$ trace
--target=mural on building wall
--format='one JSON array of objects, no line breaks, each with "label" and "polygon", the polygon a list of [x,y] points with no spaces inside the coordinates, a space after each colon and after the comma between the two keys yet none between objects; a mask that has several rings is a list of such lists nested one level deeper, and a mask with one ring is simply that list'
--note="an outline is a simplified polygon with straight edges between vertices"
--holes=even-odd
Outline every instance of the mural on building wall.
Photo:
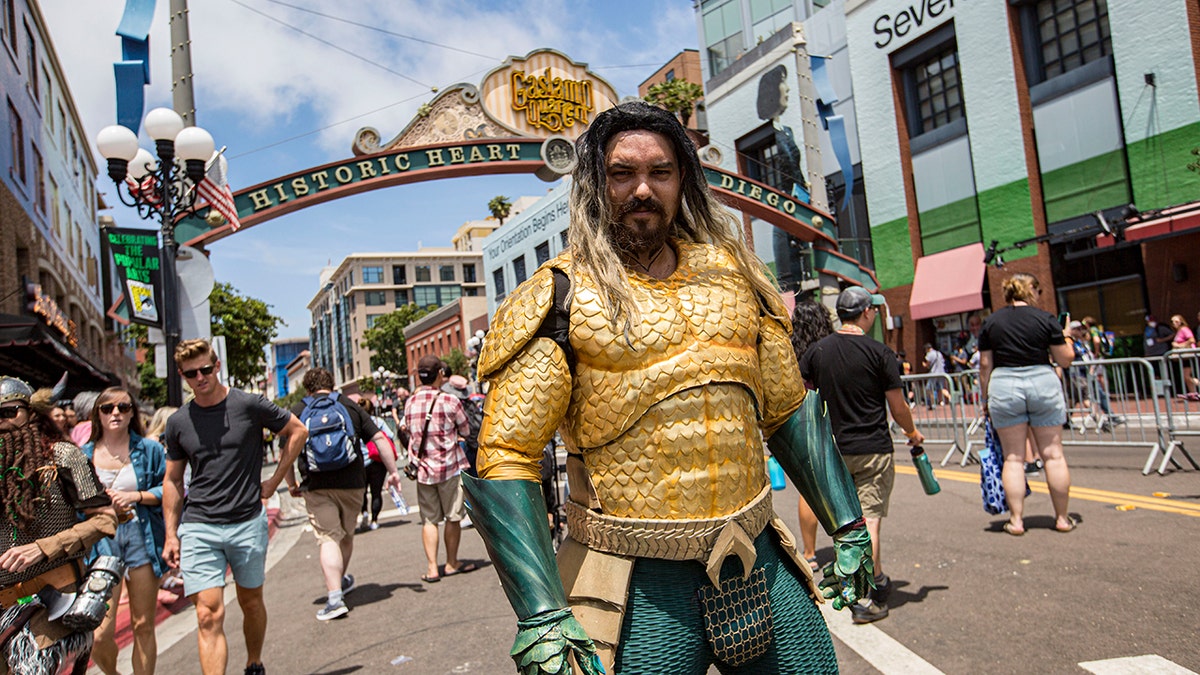
[{"label": "mural on building wall", "polygon": [[[775,152],[771,158],[771,166],[764,168],[765,181],[773,187],[805,203],[810,203],[809,186],[805,176],[800,148],[797,144],[792,128],[781,121],[787,109],[789,90],[787,68],[783,65],[778,65],[764,73],[758,81],[757,110],[759,119],[770,122],[774,130]],[[808,245],[779,228],[773,228],[772,242],[778,280],[784,290],[796,290],[804,277],[800,255]]]}]

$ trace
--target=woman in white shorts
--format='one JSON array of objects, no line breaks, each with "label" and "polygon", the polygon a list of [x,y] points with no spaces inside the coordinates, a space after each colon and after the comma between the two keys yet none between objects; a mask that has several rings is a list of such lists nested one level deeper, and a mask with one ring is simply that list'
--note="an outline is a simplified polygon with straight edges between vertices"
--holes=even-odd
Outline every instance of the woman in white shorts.
[{"label": "woman in white shorts", "polygon": [[1025,442],[1028,429],[1032,429],[1033,437],[1044,463],[1044,470],[1056,518],[1055,530],[1068,533],[1077,525],[1067,512],[1071,477],[1063,453],[1061,433],[1067,415],[1061,383],[1051,363],[1066,369],[1075,356],[1062,328],[1051,314],[1032,305],[1040,295],[1039,282],[1032,274],[1019,273],[1002,283],[1006,306],[985,319],[979,337],[981,386],[987,397],[984,405],[1003,448],[1004,458],[1002,476],[1011,518],[1003,527],[1006,532],[1017,537],[1024,534],[1023,510],[1025,493]]}]

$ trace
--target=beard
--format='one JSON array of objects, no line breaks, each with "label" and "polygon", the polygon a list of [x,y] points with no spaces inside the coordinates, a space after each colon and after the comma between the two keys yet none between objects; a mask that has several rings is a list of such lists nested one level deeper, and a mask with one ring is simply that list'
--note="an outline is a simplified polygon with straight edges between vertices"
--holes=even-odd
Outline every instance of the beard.
[{"label": "beard", "polygon": [[[613,245],[619,252],[636,257],[640,254],[651,254],[660,250],[667,241],[671,225],[666,219],[666,208],[656,199],[652,197],[645,199],[633,198],[620,205],[610,226],[610,231]],[[635,211],[648,211],[658,215],[657,219],[652,216],[635,227],[625,224],[624,218]]]}]

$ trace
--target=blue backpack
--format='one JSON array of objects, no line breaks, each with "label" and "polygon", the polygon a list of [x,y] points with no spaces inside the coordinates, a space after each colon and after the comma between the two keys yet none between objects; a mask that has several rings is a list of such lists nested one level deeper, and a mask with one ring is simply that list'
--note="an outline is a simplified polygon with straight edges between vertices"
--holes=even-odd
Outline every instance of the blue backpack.
[{"label": "blue backpack", "polygon": [[353,430],[353,421],[348,410],[339,401],[339,394],[335,392],[319,398],[310,396],[303,399],[305,407],[299,418],[309,432],[309,436],[305,448],[305,461],[307,470],[311,472],[333,471],[346,467],[354,460],[356,453],[356,440]]}]

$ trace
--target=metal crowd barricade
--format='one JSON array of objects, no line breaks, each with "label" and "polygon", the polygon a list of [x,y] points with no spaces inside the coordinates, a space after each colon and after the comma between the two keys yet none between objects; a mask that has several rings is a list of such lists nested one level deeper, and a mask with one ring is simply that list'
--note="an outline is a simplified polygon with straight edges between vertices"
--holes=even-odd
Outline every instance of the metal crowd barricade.
[{"label": "metal crowd barricade", "polygon": [[[945,373],[902,376],[905,396],[913,413],[914,422],[925,438],[925,445],[948,445],[949,449],[942,462],[943,467],[956,450],[963,453],[966,441],[964,433],[965,427],[963,421],[963,398],[961,392],[957,390],[954,378]],[[898,443],[907,442],[902,431],[893,421],[891,427],[894,441]]]},{"label": "metal crowd barricade", "polygon": [[1149,473],[1159,453],[1165,453],[1158,473],[1164,473],[1168,462],[1178,467],[1171,454],[1182,445],[1173,441],[1170,430],[1169,387],[1159,373],[1165,367],[1154,359],[1140,358],[1119,358],[1088,361],[1076,361],[1062,371],[1062,385],[1068,412],[1068,427],[1063,430],[1063,445],[1075,445],[1121,447],[1149,447],[1149,454],[1143,470],[1144,475]]},{"label": "metal crowd barricade", "polygon": [[[1178,468],[1179,464],[1173,458],[1174,451],[1179,451],[1196,470],[1200,467],[1184,445],[1183,438],[1200,436],[1200,349],[1171,350],[1164,356],[1154,360],[1159,372],[1164,403],[1167,441],[1163,451],[1163,458],[1158,473],[1163,473],[1169,461]],[[1148,461],[1144,473],[1148,473],[1154,459],[1153,455]]]}]

